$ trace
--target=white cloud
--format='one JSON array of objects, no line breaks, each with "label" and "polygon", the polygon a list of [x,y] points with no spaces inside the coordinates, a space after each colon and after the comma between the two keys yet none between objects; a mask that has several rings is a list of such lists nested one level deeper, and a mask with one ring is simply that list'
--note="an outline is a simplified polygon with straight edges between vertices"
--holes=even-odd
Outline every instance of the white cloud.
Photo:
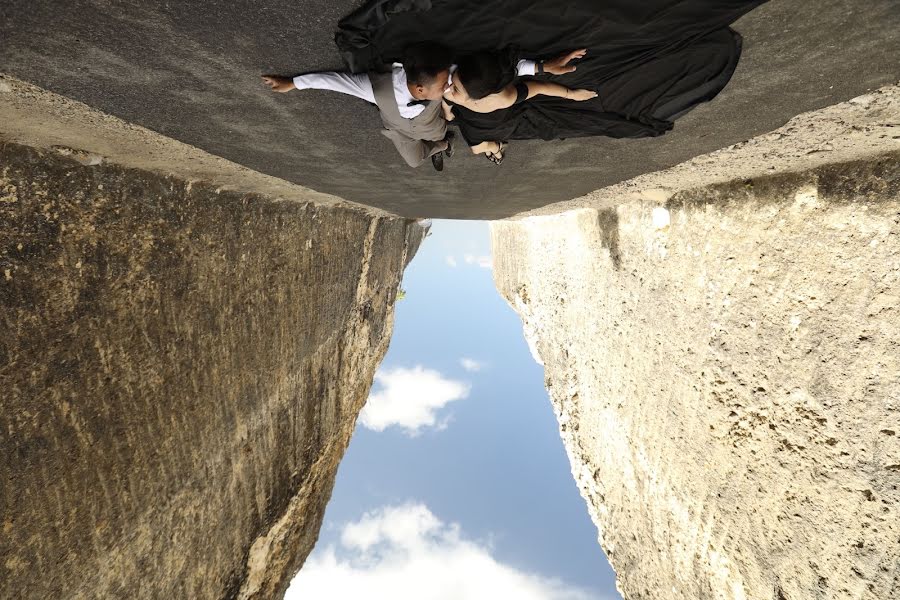
[{"label": "white cloud", "polygon": [[286,593],[285,600],[320,598],[383,600],[476,600],[512,597],[517,600],[599,600],[584,591],[558,581],[522,571],[495,559],[488,545],[464,538],[458,525],[442,523],[424,504],[409,503],[404,505],[387,507],[367,513],[361,520],[344,525],[339,546],[319,548],[310,556]]},{"label": "white cloud", "polygon": [[461,365],[466,371],[473,372],[477,372],[483,369],[485,365],[483,363],[471,358],[464,357],[459,360]]},{"label": "white cloud", "polygon": [[[477,255],[468,253],[462,256],[461,261],[467,265],[490,269],[492,266],[492,257],[489,255]],[[453,255],[445,255],[445,261],[447,265],[454,268],[458,266],[461,262]]]},{"label": "white cloud", "polygon": [[438,421],[437,412],[449,403],[467,397],[470,389],[469,385],[464,382],[448,379],[436,371],[417,366],[411,369],[397,368],[378,372],[375,376],[375,384],[381,388],[371,393],[360,415],[360,420],[364,427],[377,431],[382,431],[388,427],[396,425],[405,429],[407,434],[416,435],[425,427],[442,428],[445,424]]},{"label": "white cloud", "polygon": [[464,257],[464,261],[468,264],[472,265],[476,265],[483,268],[488,268],[488,269],[492,267],[492,257],[489,255],[480,255],[466,254]]}]

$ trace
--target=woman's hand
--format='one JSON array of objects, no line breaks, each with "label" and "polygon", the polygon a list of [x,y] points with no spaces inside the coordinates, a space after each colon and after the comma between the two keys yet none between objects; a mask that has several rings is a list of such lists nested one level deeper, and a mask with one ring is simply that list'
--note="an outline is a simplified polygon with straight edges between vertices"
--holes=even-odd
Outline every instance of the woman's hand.
[{"label": "woman's hand", "polygon": [[441,103],[443,115],[446,121],[452,121],[455,119],[455,115],[453,114],[452,109],[447,102],[442,99]]},{"label": "woman's hand", "polygon": [[295,87],[292,79],[273,75],[264,75],[262,78],[267,86],[268,85],[272,91],[283,93],[295,89]]},{"label": "woman's hand", "polygon": [[571,100],[578,101],[584,101],[596,98],[598,94],[594,91],[586,89],[569,90],[566,97],[566,98]]},{"label": "woman's hand", "polygon": [[576,66],[568,64],[570,61],[582,58],[586,55],[587,49],[578,49],[562,55],[554,59],[550,60],[544,61],[543,68],[546,73],[556,75],[560,75],[572,72],[576,70]]}]

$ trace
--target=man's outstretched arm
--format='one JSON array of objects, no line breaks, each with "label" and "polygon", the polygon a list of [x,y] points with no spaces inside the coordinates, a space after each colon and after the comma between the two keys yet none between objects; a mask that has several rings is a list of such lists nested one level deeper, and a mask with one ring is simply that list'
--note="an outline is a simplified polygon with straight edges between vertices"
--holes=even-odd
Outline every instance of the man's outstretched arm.
[{"label": "man's outstretched arm", "polygon": [[576,70],[575,65],[569,64],[571,61],[582,58],[586,55],[587,49],[578,49],[559,56],[550,60],[542,61],[540,64],[535,61],[524,59],[518,61],[517,66],[517,74],[520,76],[530,76],[537,75],[541,70],[545,73],[553,75],[560,75],[572,72]]},{"label": "man's outstretched arm", "polygon": [[572,72],[576,70],[575,66],[569,64],[571,61],[582,58],[586,55],[587,49],[582,48],[564,54],[552,59],[543,62],[543,68],[544,72],[554,75],[560,75]]},{"label": "man's outstretched arm", "polygon": [[262,76],[264,81],[274,92],[286,92],[296,89],[321,89],[334,91],[354,96],[374,104],[375,100],[373,89],[369,77],[365,74],[355,74],[336,72],[322,72],[302,75],[291,78],[269,75]]}]

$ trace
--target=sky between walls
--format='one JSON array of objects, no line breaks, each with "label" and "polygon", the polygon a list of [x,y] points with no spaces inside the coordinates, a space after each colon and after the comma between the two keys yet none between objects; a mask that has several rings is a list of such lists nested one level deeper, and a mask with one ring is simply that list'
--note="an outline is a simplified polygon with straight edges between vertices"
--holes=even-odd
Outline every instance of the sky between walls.
[{"label": "sky between walls", "polygon": [[543,370],[530,355],[518,317],[495,290],[492,277],[488,222],[439,220],[432,223],[431,231],[404,276],[405,298],[397,302],[393,338],[339,471],[318,544],[286,594],[288,600],[329,597],[404,600],[469,600],[505,597],[520,600],[618,600],[614,574],[596,540],[597,533],[574,482],[543,382]]}]

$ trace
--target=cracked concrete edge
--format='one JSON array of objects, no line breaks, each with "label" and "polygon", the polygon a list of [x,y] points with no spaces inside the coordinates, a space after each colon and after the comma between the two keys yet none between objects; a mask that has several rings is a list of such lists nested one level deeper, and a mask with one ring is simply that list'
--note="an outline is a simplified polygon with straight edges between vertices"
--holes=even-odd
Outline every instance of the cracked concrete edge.
[{"label": "cracked concrete edge", "polygon": [[631,202],[658,202],[661,206],[676,193],[720,183],[786,173],[805,171],[828,164],[848,162],[900,150],[900,82],[823,109],[800,114],[790,120],[783,126],[771,132],[692,159],[665,170],[654,172],[594,191],[582,197],[517,214],[505,221],[552,215],[580,208],[604,209]]},{"label": "cracked concrete edge", "polygon": [[228,191],[260,194],[274,199],[356,210],[374,216],[398,217],[392,213],[349,201],[258,172],[140,126],[135,125],[94,109],[85,104],[48,91],[0,72],[0,140],[51,150],[70,157],[87,166],[97,165],[106,162],[175,176],[188,181],[205,181]]}]

